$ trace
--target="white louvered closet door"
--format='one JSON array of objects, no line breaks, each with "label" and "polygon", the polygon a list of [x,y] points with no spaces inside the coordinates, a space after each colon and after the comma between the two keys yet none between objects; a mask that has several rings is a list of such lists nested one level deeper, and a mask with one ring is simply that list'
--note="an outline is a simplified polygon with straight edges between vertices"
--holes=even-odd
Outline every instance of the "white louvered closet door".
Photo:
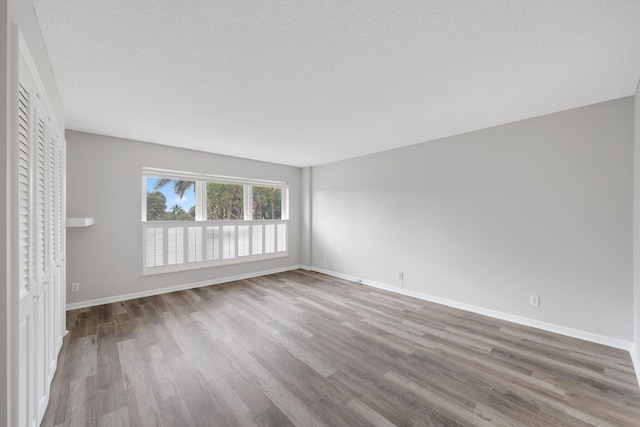
[{"label": "white louvered closet door", "polygon": [[33,95],[34,82],[21,54],[20,57],[19,69],[18,120],[18,217],[19,229],[18,242],[19,300],[18,353],[19,373],[18,377],[19,397],[19,426],[26,426],[36,417],[35,404],[35,399],[31,397],[35,389],[35,357],[36,353],[35,336],[35,320],[34,299],[37,294],[34,263],[35,254],[33,241],[32,214],[33,208],[32,185],[31,181],[33,150],[32,144],[34,127],[32,123],[33,108]]},{"label": "white louvered closet door", "polygon": [[15,108],[16,121],[15,144],[15,163],[17,190],[17,233],[18,275],[17,281],[19,305],[18,310],[18,426],[38,426],[48,404],[50,383],[56,368],[57,355],[62,343],[64,331],[64,237],[64,142],[62,130],[51,115],[47,97],[25,44],[18,32],[18,90]]},{"label": "white louvered closet door", "polygon": [[35,122],[35,137],[34,164],[32,180],[32,187],[34,191],[34,221],[35,277],[36,288],[33,294],[34,300],[35,341],[36,382],[35,386],[37,413],[41,412],[43,404],[46,408],[47,374],[46,370],[47,346],[46,325],[48,313],[49,285],[49,270],[50,266],[46,255],[47,197],[47,148],[46,143],[48,131],[48,118],[40,94],[35,92],[35,107],[32,111]]}]

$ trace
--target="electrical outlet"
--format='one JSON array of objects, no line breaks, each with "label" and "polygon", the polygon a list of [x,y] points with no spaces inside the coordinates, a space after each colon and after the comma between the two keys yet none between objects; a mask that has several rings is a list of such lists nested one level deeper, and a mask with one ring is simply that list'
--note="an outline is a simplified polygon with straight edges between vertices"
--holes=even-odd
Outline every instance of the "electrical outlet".
[{"label": "electrical outlet", "polygon": [[71,291],[74,292],[78,292],[80,287],[80,284],[77,282],[75,282],[71,284]]},{"label": "electrical outlet", "polygon": [[400,280],[403,280],[404,278],[404,273],[402,272],[400,272],[399,275]]},{"label": "electrical outlet", "polygon": [[530,304],[533,306],[539,306],[540,304],[539,296],[533,295],[531,295],[530,298]]}]

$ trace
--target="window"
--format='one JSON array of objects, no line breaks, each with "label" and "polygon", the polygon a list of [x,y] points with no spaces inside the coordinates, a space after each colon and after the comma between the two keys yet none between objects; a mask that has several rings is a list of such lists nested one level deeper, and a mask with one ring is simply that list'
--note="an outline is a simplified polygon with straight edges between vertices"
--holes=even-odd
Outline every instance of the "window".
[{"label": "window", "polygon": [[244,186],[237,184],[228,184],[212,182],[206,182],[207,200],[207,220],[230,220],[243,219],[244,211],[244,200],[243,196]]},{"label": "window", "polygon": [[156,177],[150,176],[146,178],[146,221],[164,221],[168,220],[179,221],[195,221],[195,181],[182,180]]},{"label": "window", "polygon": [[156,169],[142,169],[142,184],[143,190],[142,207],[143,245],[144,250],[143,265],[143,274],[149,274],[206,267],[286,256],[288,244],[288,187],[286,183],[168,171]]},{"label": "window", "polygon": [[282,219],[282,189],[277,187],[254,186],[252,189],[252,219]]}]

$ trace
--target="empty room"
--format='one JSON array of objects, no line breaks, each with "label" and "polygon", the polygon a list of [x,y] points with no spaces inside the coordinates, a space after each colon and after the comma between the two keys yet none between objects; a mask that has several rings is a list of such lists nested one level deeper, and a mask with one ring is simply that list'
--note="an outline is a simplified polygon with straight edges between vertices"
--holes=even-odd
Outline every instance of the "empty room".
[{"label": "empty room", "polygon": [[327,1],[5,0],[0,7],[2,34],[2,124],[0,223],[0,273],[5,284],[0,295],[0,426],[123,426],[640,426],[640,0]]}]

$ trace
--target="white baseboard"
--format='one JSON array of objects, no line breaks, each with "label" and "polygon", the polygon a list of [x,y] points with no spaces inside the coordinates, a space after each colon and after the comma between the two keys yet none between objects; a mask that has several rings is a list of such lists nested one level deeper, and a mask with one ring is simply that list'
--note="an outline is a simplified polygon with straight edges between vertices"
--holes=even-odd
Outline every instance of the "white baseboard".
[{"label": "white baseboard", "polygon": [[247,279],[294,270],[304,267],[297,265],[281,268],[221,278],[197,282],[188,283],[161,288],[138,292],[130,293],[78,302],[66,304],[66,309],[70,310],[95,306],[156,295],[201,287],[226,283],[234,281]]},{"label": "white baseboard", "polygon": [[[438,297],[393,286],[319,268],[310,266],[310,270],[346,280],[381,289],[459,309],[519,324],[532,327],[550,332],[555,333],[628,351],[632,353],[633,342],[566,327],[506,313],[456,301]],[[634,364],[637,374],[640,370],[640,363],[634,359]]]}]

